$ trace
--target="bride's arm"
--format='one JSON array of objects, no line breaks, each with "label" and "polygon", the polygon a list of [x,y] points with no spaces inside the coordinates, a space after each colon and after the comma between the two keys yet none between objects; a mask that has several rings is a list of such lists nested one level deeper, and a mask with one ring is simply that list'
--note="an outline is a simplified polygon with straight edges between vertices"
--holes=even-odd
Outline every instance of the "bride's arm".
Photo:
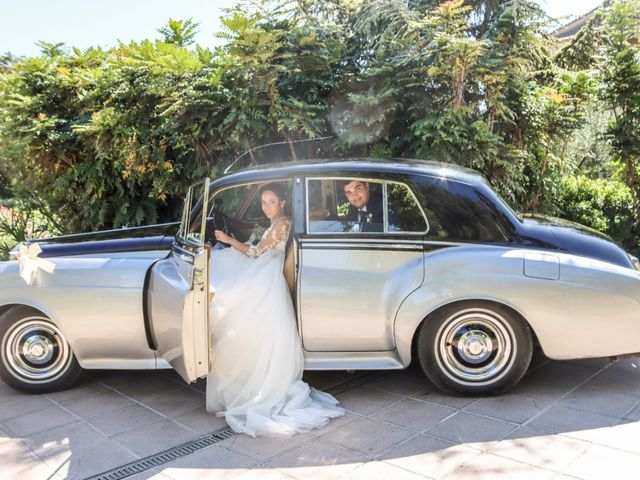
[{"label": "bride's arm", "polygon": [[219,230],[215,230],[214,234],[216,239],[217,240],[223,243],[226,243],[230,245],[244,254],[248,254],[250,247],[247,245],[237,240],[223,232]]},{"label": "bride's arm", "polygon": [[286,218],[279,222],[274,228],[267,230],[267,231],[259,243],[255,246],[249,247],[246,254],[255,259],[267,251],[273,248],[281,242],[286,242],[288,238],[291,226],[290,221]]}]

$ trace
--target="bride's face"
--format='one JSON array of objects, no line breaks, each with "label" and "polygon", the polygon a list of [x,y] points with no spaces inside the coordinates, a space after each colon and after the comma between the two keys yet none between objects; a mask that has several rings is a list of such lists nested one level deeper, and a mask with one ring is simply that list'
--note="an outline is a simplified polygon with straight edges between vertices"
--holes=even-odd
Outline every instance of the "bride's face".
[{"label": "bride's face", "polygon": [[276,194],[269,190],[267,190],[262,193],[262,209],[265,215],[271,220],[276,219],[283,215],[283,211],[286,201],[280,200]]}]

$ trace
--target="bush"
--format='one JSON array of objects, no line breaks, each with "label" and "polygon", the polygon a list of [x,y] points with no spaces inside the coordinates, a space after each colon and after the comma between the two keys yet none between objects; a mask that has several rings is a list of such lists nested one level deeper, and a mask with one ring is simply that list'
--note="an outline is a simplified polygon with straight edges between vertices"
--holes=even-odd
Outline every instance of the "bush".
[{"label": "bush", "polygon": [[640,251],[638,241],[633,234],[634,219],[633,214],[633,198],[631,190],[622,181],[610,179],[592,179],[580,175],[564,177],[558,180],[557,194],[554,207],[554,214],[563,218],[574,221],[593,228],[610,236],[628,251],[637,256]]}]

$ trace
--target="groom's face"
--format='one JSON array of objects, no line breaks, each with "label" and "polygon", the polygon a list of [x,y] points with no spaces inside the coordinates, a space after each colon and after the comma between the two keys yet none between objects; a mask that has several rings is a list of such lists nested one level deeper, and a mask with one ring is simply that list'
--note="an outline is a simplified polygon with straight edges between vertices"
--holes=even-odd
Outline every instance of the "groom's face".
[{"label": "groom's face", "polygon": [[369,182],[355,181],[355,180],[348,183],[344,186],[344,192],[346,197],[350,204],[357,208],[362,208],[368,203],[369,199]]}]

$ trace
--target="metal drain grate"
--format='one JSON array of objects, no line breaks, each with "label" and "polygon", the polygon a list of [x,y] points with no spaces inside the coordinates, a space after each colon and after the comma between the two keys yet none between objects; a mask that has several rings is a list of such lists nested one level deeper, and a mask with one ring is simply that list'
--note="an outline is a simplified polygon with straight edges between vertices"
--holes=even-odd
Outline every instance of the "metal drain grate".
[{"label": "metal drain grate", "polygon": [[185,456],[235,435],[233,431],[227,427],[200,438],[163,451],[97,475],[88,478],[85,480],[119,480],[131,476],[172,461],[180,457]]}]

